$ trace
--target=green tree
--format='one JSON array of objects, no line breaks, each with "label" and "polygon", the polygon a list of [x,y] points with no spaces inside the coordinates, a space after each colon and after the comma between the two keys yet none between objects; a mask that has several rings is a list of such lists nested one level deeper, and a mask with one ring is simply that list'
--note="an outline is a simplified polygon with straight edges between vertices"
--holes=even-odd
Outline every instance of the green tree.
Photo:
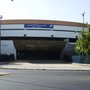
[{"label": "green tree", "polygon": [[81,55],[83,51],[84,56],[86,56],[85,63],[88,63],[88,55],[90,51],[90,27],[89,24],[87,29],[89,29],[83,32],[83,31],[80,32],[77,40],[75,44],[75,52],[80,55]]}]

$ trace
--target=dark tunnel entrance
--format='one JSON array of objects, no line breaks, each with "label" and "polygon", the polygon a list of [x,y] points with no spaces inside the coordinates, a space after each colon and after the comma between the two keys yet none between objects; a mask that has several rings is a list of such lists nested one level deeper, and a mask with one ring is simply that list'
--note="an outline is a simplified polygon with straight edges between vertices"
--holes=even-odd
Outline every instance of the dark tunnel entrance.
[{"label": "dark tunnel entrance", "polygon": [[60,60],[60,52],[54,51],[18,51],[17,59],[22,60],[26,60],[24,59],[29,60]]},{"label": "dark tunnel entrance", "polygon": [[61,51],[62,51],[66,44],[66,42],[62,40],[54,40],[50,39],[52,40],[48,39],[50,40],[14,40],[14,44],[17,51],[17,59],[20,60],[60,60]]}]

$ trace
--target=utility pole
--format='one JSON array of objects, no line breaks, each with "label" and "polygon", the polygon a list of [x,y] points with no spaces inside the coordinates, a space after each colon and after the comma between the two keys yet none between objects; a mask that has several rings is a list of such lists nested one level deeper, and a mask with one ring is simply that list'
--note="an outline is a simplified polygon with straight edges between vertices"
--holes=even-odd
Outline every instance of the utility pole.
[{"label": "utility pole", "polygon": [[1,19],[3,18],[1,14],[0,16],[0,57],[1,55]]},{"label": "utility pole", "polygon": [[83,43],[82,50],[82,63],[84,60],[84,19],[85,13],[84,11],[82,15],[83,21],[83,33],[82,38],[83,42],[82,40]]}]

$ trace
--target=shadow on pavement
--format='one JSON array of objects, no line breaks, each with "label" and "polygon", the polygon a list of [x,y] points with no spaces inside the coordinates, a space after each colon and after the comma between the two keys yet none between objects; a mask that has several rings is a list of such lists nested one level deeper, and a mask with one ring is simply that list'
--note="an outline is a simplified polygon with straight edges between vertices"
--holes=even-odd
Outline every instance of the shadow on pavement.
[{"label": "shadow on pavement", "polygon": [[6,65],[12,63],[10,62],[0,62],[0,65]]},{"label": "shadow on pavement", "polygon": [[41,60],[37,59],[39,60],[31,59],[19,59],[17,60],[10,60],[8,61],[4,60],[6,61],[1,61],[0,64],[1,65],[14,64],[15,64],[16,66],[17,62],[26,63],[39,64],[71,64],[73,62],[69,60],[51,60],[47,59],[49,60],[45,60],[41,59],[43,60],[39,59]]},{"label": "shadow on pavement", "polygon": [[36,64],[71,64],[73,62],[66,62],[62,60],[17,60],[17,62],[26,62]]}]

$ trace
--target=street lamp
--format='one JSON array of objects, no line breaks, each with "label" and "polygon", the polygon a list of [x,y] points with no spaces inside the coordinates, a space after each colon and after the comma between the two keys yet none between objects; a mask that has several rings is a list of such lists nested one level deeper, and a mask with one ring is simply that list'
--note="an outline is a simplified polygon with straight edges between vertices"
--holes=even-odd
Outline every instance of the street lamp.
[{"label": "street lamp", "polygon": [[0,16],[0,57],[1,55],[1,19],[3,18],[1,14]]},{"label": "street lamp", "polygon": [[[83,41],[81,42],[83,42],[82,51],[82,62],[84,59],[84,36],[82,36]],[[83,21],[83,35],[84,33],[84,19],[85,13],[84,11],[82,15]]]}]

